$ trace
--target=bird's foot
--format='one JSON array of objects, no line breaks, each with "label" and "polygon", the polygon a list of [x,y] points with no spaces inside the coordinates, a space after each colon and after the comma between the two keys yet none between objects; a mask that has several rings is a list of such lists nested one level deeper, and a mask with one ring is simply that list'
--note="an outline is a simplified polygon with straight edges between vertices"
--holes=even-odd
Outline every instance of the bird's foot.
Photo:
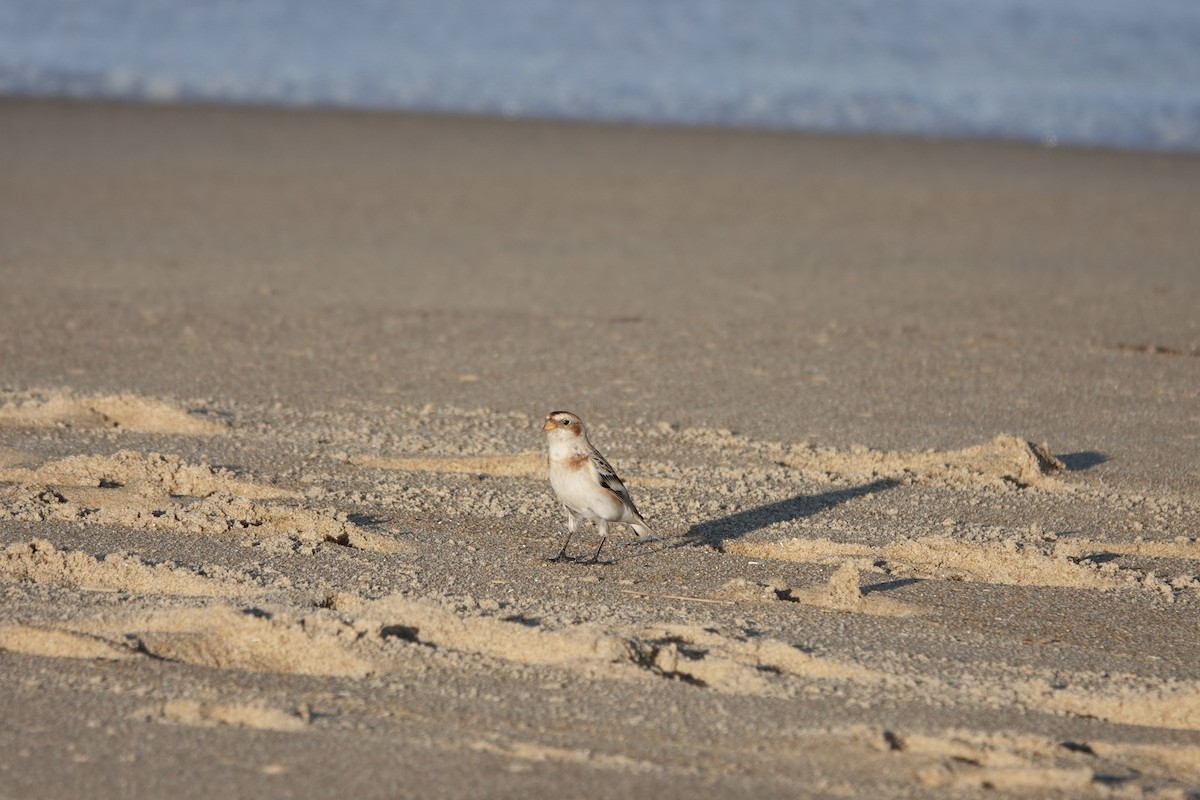
[{"label": "bird's foot", "polygon": [[607,537],[603,537],[599,546],[589,560],[588,558],[584,563],[590,563],[592,564],[601,563],[605,562],[599,562],[599,558],[601,551],[602,551],[607,540]]}]

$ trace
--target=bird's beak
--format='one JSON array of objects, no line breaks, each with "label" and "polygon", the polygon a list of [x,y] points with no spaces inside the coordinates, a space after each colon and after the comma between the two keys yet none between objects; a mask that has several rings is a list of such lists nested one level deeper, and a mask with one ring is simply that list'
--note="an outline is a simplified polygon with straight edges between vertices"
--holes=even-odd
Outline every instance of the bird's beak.
[{"label": "bird's beak", "polygon": [[547,418],[543,426],[543,430],[547,432],[557,427],[557,426],[553,419]]}]

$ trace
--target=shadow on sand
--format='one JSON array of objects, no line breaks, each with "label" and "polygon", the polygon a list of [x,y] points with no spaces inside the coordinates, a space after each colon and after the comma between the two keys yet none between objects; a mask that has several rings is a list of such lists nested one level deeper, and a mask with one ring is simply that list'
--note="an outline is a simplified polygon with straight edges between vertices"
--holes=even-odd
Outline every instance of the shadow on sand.
[{"label": "shadow on sand", "polygon": [[1086,470],[1103,463],[1109,460],[1108,456],[1102,452],[1092,451],[1083,451],[1067,454],[1057,454],[1056,457],[1063,463],[1067,470],[1073,472]]},{"label": "shadow on sand", "polygon": [[897,485],[894,480],[880,479],[863,485],[814,495],[803,494],[784,500],[749,509],[716,519],[706,521],[693,526],[681,537],[684,543],[694,545],[707,545],[719,549],[724,542],[742,537],[752,532],[776,523],[785,522],[809,516],[853,499],[887,490]]}]

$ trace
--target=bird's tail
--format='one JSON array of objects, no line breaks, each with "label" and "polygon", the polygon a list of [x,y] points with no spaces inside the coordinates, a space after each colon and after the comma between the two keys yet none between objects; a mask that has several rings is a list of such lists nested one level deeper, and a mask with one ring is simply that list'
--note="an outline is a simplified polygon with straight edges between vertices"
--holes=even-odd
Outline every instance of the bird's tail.
[{"label": "bird's tail", "polygon": [[634,530],[635,534],[640,537],[653,537],[656,535],[652,529],[639,514],[637,521],[630,523],[630,527]]}]

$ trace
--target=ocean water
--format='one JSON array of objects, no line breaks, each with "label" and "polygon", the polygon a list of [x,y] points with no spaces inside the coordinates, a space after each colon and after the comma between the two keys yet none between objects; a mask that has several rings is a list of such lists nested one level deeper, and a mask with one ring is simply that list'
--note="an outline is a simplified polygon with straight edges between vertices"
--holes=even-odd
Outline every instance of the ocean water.
[{"label": "ocean water", "polygon": [[543,0],[0,0],[0,94],[396,109],[569,119],[960,137],[992,137],[1066,144],[1200,152],[1200,0]]}]

